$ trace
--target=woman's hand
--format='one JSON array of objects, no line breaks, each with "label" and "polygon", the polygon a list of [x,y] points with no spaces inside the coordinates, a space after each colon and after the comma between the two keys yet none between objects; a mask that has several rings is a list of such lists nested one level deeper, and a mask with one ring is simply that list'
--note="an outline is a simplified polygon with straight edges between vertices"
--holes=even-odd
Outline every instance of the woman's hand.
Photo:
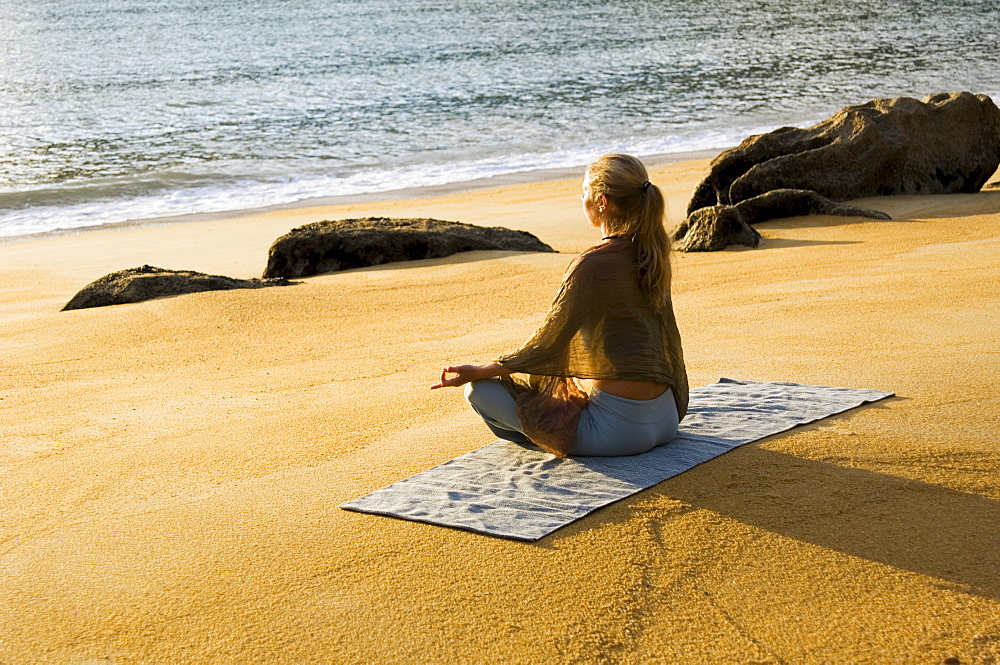
[{"label": "woman's hand", "polygon": [[[431,386],[431,389],[446,387],[458,387],[473,381],[509,374],[508,370],[495,362],[487,365],[473,365],[469,364],[456,366],[445,367],[442,372],[440,382]],[[449,377],[448,374],[454,374],[454,377]]]}]

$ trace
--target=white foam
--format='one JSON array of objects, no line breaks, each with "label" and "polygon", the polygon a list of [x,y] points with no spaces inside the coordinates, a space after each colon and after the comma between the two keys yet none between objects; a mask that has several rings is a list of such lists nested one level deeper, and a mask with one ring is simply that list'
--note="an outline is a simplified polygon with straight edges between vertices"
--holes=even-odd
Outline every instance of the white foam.
[{"label": "white foam", "polygon": [[[152,192],[148,175],[141,183],[148,192],[138,196],[119,195],[128,186],[118,181],[112,186],[115,196],[108,196],[97,186],[92,187],[92,198],[67,205],[48,203],[63,197],[51,189],[18,192],[19,207],[0,215],[0,238],[98,226],[137,220],[189,214],[229,211],[291,203],[310,198],[377,193],[466,182],[479,179],[541,170],[578,167],[607,152],[616,151],[646,156],[719,149],[738,143],[748,132],[744,131],[704,131],[694,136],[640,137],[601,144],[569,147],[553,151],[512,155],[500,155],[463,161],[363,168],[343,174],[307,173],[260,179],[240,178],[211,182],[203,178],[191,178],[189,185],[178,188],[176,175],[162,180],[165,188]],[[767,131],[771,128],[758,128],[749,132]],[[82,198],[77,190],[75,199]]]}]

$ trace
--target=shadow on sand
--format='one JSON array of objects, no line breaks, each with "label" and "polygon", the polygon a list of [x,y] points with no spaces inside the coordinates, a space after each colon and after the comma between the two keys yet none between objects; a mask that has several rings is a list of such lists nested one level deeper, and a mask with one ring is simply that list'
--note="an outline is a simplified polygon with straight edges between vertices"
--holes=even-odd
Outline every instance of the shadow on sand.
[{"label": "shadow on sand", "polygon": [[[634,496],[623,503],[658,495],[682,501],[697,509],[708,509],[720,515],[799,541],[942,580],[945,587],[999,600],[1000,596],[1000,501],[910,479],[809,459],[765,449],[751,443]],[[558,533],[556,539],[595,526],[594,519],[600,520],[601,511]]]}]

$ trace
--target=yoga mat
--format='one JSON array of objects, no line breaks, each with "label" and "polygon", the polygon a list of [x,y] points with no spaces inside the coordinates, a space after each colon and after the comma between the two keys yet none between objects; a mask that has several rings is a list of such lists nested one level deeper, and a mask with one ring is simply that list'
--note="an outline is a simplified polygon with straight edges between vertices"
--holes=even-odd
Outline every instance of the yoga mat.
[{"label": "yoga mat", "polygon": [[344,509],[396,517],[533,542],[601,507],[627,497],[744,444],[893,395],[877,390],[804,385],[794,383],[741,381],[722,378],[718,383],[691,389],[689,408],[675,441],[642,454],[625,457],[586,457],[558,458],[535,447],[500,440],[339,506]]}]

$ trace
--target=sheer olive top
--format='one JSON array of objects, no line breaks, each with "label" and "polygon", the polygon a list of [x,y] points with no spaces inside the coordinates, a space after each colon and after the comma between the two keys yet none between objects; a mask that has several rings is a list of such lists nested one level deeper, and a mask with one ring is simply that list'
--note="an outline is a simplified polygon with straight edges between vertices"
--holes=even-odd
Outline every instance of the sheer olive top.
[{"label": "sheer olive top", "polygon": [[572,446],[579,414],[588,399],[570,378],[646,381],[665,384],[673,390],[679,416],[685,416],[688,400],[688,386],[679,334],[670,300],[661,308],[654,307],[640,286],[635,244],[629,239],[612,239],[587,250],[570,264],[560,289],[544,322],[521,349],[496,359],[505,368],[528,377],[505,377],[504,384],[517,400],[518,412],[525,434],[540,447],[561,456]]}]

